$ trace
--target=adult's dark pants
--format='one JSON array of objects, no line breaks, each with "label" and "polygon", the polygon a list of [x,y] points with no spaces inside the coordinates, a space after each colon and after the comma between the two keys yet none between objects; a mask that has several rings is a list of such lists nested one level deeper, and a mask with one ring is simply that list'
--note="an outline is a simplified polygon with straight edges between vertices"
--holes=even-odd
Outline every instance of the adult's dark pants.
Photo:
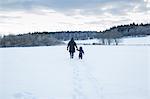
[{"label": "adult's dark pants", "polygon": [[73,58],[74,56],[74,52],[70,52],[70,58]]}]

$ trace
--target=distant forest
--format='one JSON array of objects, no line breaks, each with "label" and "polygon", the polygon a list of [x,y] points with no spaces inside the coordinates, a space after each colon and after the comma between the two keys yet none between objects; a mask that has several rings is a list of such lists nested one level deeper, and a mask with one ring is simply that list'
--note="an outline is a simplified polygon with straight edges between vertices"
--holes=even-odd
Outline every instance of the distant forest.
[{"label": "distant forest", "polygon": [[0,47],[21,47],[38,46],[49,46],[54,45],[65,44],[61,41],[69,40],[73,37],[76,40],[81,40],[94,39],[98,39],[102,42],[100,44],[104,45],[108,45],[113,44],[118,45],[120,39],[124,37],[134,37],[145,36],[150,35],[150,24],[138,24],[132,23],[132,24],[116,26],[113,27],[104,31],[96,32],[98,31],[69,31],[51,32],[37,32],[22,34],[14,35],[10,35],[0,36]]}]

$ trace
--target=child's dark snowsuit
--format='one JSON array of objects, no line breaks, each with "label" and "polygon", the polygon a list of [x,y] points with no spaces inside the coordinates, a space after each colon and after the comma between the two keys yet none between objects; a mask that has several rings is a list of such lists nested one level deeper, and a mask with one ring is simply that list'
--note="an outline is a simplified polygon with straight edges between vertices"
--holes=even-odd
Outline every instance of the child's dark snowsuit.
[{"label": "child's dark snowsuit", "polygon": [[83,57],[84,52],[81,46],[78,51],[79,51],[79,59],[82,59]]}]

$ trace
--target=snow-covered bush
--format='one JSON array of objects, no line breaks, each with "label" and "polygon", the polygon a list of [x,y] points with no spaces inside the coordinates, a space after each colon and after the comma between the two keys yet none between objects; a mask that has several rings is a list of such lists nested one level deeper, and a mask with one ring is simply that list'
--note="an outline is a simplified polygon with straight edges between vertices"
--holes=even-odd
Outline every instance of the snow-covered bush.
[{"label": "snow-covered bush", "polygon": [[54,45],[63,44],[62,42],[56,39],[49,35],[39,34],[24,34],[20,35],[13,35],[3,36],[5,37],[1,38],[0,43],[0,47],[22,47],[37,46],[49,46]]}]

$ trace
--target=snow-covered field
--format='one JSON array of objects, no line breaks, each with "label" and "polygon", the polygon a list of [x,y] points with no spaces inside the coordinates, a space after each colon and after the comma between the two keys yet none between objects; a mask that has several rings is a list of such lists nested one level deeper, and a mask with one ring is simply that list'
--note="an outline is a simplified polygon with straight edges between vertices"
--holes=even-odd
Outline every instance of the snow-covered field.
[{"label": "snow-covered field", "polygon": [[76,52],[74,60],[69,58],[69,54],[66,49],[66,46],[37,47],[23,48],[1,48],[0,51],[0,99],[150,99],[150,46],[96,46],[89,45],[87,46],[83,46],[85,53],[83,61],[78,59],[78,52]]},{"label": "snow-covered field", "polygon": [[129,37],[130,38],[124,38],[121,43],[121,44],[128,45],[150,45],[150,36],[146,36],[148,37],[137,37],[133,38]]},{"label": "snow-covered field", "polygon": [[[124,38],[120,39],[119,45],[137,45],[135,46],[140,45],[150,45],[150,36],[145,36],[147,37],[132,37]],[[76,41],[78,45],[79,44],[90,44],[97,43],[101,43],[101,40],[97,39],[91,39],[87,40],[78,40]],[[68,43],[68,41],[65,41],[63,42]]]}]

